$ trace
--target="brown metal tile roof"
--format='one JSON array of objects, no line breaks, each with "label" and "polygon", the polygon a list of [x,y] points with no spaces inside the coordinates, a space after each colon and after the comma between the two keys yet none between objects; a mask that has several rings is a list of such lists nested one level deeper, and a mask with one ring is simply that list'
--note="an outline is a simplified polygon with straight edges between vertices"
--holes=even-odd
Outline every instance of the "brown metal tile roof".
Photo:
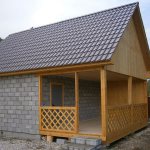
[{"label": "brown metal tile roof", "polygon": [[119,40],[123,33],[138,3],[131,3],[133,4],[126,5],[119,7],[107,10],[84,16],[52,24],[9,35],[6,39],[1,42],[0,47],[0,72],[11,72],[31,69],[35,69],[49,67],[70,65],[95,62],[106,61],[110,60]]}]

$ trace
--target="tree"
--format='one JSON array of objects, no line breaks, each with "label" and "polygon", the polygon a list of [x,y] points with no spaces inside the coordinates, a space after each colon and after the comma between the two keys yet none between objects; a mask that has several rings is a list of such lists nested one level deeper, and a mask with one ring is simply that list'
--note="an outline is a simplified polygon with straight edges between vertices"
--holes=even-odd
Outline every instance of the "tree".
[{"label": "tree", "polygon": [[0,38],[0,43],[2,40],[2,38]]}]

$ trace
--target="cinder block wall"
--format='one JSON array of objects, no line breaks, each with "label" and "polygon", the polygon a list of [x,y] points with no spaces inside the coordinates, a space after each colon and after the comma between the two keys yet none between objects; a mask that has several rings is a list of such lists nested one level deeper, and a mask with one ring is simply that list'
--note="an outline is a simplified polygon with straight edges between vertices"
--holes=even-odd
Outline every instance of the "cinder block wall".
[{"label": "cinder block wall", "polygon": [[[86,120],[100,117],[100,86],[99,82],[89,81],[84,80],[80,80],[79,83],[79,106],[80,120]],[[64,83],[64,105],[67,106],[75,106],[75,90],[74,79],[63,77],[49,76],[51,77],[44,77],[43,80],[43,104],[45,105],[49,105],[50,103],[50,82],[53,82]]]},{"label": "cinder block wall", "polygon": [[38,116],[38,77],[37,77],[33,75],[20,75],[20,76],[0,77],[0,130],[4,132],[5,133],[6,131],[20,133],[27,133],[37,135],[39,134],[38,123],[39,125]]},{"label": "cinder block wall", "polygon": [[80,116],[80,120],[86,120],[96,118],[100,118],[100,108],[101,110],[100,105],[100,84],[99,82],[89,81],[81,80],[79,83],[79,106],[80,104],[79,110]]}]

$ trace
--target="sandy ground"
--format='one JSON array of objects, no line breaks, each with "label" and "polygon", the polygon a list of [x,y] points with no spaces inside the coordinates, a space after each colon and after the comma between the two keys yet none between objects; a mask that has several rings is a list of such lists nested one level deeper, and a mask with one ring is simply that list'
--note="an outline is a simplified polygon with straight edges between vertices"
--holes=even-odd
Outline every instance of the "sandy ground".
[{"label": "sandy ground", "polygon": [[[4,137],[0,137],[0,150],[62,150],[61,145],[59,145],[55,143],[51,143],[51,144],[46,142],[46,141],[25,140],[13,138]],[[112,150],[150,150],[150,122],[149,125],[147,128],[143,129],[142,130],[135,133],[126,137],[126,138],[120,140],[114,143],[107,148],[105,149]]]}]

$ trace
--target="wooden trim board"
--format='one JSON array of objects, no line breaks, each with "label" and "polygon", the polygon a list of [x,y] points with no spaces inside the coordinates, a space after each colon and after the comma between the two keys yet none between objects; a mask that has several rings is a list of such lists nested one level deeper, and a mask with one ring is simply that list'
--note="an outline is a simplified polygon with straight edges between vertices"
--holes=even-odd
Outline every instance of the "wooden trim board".
[{"label": "wooden trim board", "polygon": [[51,67],[39,69],[34,69],[28,70],[18,71],[12,72],[0,73],[0,76],[12,76],[16,75],[31,74],[43,75],[52,74],[56,74],[69,73],[73,72],[78,71],[86,70],[94,68],[99,68],[100,66],[107,65],[112,65],[114,64],[110,61],[107,61],[105,62],[88,63],[84,64],[72,65],[65,66],[55,67]]}]

